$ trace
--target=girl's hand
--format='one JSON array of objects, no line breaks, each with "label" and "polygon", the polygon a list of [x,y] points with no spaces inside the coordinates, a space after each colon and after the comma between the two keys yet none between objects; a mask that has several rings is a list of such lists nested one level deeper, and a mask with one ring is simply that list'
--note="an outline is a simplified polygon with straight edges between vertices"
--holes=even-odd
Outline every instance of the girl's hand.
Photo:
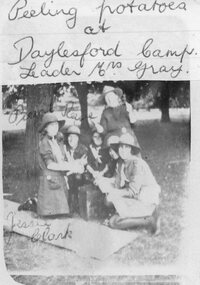
[{"label": "girl's hand", "polygon": [[79,173],[80,174],[84,173],[84,165],[82,165],[82,164],[78,162],[77,164],[76,162],[76,169],[75,173]]},{"label": "girl's hand", "polygon": [[130,104],[126,102],[126,109],[129,115],[129,119],[131,124],[137,123],[136,122],[137,120],[135,112],[131,104]]},{"label": "girl's hand", "polygon": [[75,173],[79,174],[82,174],[84,171],[84,166],[79,163],[81,162],[77,160],[77,161],[70,162],[69,172],[67,173],[68,175],[73,174],[77,174]]},{"label": "girl's hand", "polygon": [[87,165],[88,162],[87,157],[85,154],[81,157],[80,162],[83,166]]},{"label": "girl's hand", "polygon": [[109,154],[111,157],[112,158],[115,160],[117,160],[119,157],[117,153],[111,148],[109,150]]},{"label": "girl's hand", "polygon": [[96,122],[95,127],[98,133],[100,133],[100,134],[104,132],[104,131],[103,127],[99,124],[97,123]]},{"label": "girl's hand", "polygon": [[94,182],[94,184],[100,188],[101,191],[101,187],[100,187],[102,183],[101,182],[101,178],[98,174],[95,178],[95,174],[93,175],[95,179]]},{"label": "girl's hand", "polygon": [[102,177],[102,176],[101,172],[97,171],[96,170],[93,174],[94,178],[97,179],[101,177]]}]

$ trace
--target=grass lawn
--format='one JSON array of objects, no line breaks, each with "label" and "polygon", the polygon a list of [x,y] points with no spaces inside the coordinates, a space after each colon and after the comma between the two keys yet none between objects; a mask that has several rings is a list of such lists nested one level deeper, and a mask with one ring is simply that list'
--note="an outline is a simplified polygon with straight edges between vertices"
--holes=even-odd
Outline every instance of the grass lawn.
[{"label": "grass lawn", "polygon": [[[115,254],[108,259],[109,264],[128,266],[163,264],[171,264],[177,261],[180,251],[180,242],[182,237],[181,233],[184,226],[184,220],[183,203],[186,197],[186,183],[189,160],[189,133],[190,127],[188,122],[184,121],[162,124],[157,120],[150,120],[148,121],[139,121],[135,132],[142,148],[142,156],[149,164],[156,178],[162,189],[161,198],[161,202],[159,207],[161,219],[161,233],[157,236],[151,236],[145,233],[141,233],[138,238]],[[5,243],[4,246],[6,264],[9,271],[22,270],[46,270],[63,271],[67,274],[71,274],[82,270],[83,274],[88,271],[95,272],[98,267],[104,266],[103,262],[91,259],[80,258],[74,253],[67,250],[61,249],[42,243],[33,243],[27,238],[13,233],[12,241],[9,245]],[[22,202],[30,196],[34,195],[33,191],[34,179],[26,179],[24,165],[24,136],[23,132],[17,132],[9,135],[4,142],[3,149],[3,174],[4,192],[14,194],[8,198],[18,202]]]}]

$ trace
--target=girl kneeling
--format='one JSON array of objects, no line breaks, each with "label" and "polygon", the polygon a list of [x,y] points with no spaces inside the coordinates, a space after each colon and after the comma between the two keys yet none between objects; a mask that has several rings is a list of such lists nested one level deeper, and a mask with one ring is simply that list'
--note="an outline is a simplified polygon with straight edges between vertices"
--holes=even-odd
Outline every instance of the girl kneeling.
[{"label": "girl kneeling", "polygon": [[118,149],[119,159],[116,169],[115,177],[111,178],[99,178],[96,183],[104,194],[106,192],[107,201],[113,204],[116,210],[117,214],[111,217],[108,223],[110,227],[118,229],[125,229],[142,227],[148,229],[152,233],[156,233],[158,230],[158,221],[157,206],[159,202],[159,198],[160,188],[155,179],[147,163],[140,157],[136,156],[140,150],[132,135],[128,133],[124,133],[119,139]]}]

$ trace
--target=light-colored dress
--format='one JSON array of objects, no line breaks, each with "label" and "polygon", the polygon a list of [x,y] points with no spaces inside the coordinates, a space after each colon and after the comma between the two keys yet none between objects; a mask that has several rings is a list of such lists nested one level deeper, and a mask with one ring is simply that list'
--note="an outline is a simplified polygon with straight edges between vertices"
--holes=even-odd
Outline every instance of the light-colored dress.
[{"label": "light-colored dress", "polygon": [[[112,202],[120,217],[124,218],[129,217],[142,217],[151,216],[159,202],[160,187],[157,183],[147,163],[140,157],[132,156],[130,160],[124,161],[120,160],[117,165],[115,178],[113,180],[107,179],[102,180],[100,187],[102,189],[113,189],[112,193],[108,194],[107,197],[108,201]],[[126,193],[125,197],[120,195],[120,191],[122,188]]]}]

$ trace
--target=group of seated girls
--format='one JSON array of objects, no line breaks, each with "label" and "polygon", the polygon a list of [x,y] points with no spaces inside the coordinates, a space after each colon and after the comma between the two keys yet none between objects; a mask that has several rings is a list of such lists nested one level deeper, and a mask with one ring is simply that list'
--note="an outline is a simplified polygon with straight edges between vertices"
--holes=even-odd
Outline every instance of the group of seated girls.
[{"label": "group of seated girls", "polygon": [[74,125],[68,127],[62,126],[64,122],[62,121],[58,121],[57,117],[52,113],[46,113],[43,118],[43,120],[39,131],[41,137],[39,147],[39,162],[41,171],[38,195],[37,211],[40,216],[50,216],[79,213],[78,204],[78,191],[79,187],[90,182],[94,182],[98,176],[112,176],[114,171],[113,160],[109,159],[108,148],[102,148],[103,139],[101,134],[98,133],[95,126],[92,131],[92,140],[88,147],[80,143],[80,129],[78,126]]},{"label": "group of seated girls", "polygon": [[107,140],[107,146],[102,146],[103,140],[101,135],[95,127],[93,131],[92,141],[88,148],[80,143],[80,129],[74,125],[67,128],[62,126],[64,122],[58,120],[56,116],[52,113],[45,113],[40,129],[41,137],[39,148],[39,158],[41,171],[38,195],[37,211],[38,215],[49,217],[61,215],[71,214],[78,211],[78,188],[85,183],[85,180],[89,180],[99,187],[100,191],[105,194],[107,207],[114,206],[115,210],[115,214],[104,223],[112,228],[121,229],[136,228],[140,227],[148,230],[152,233],[157,232],[158,224],[158,216],[157,207],[159,200],[159,196],[160,188],[155,179],[148,165],[141,157],[140,152],[140,148],[134,135],[125,128],[121,128],[121,134],[111,135]]},{"label": "group of seated girls", "polygon": [[142,159],[138,142],[133,130],[132,125],[135,120],[131,105],[125,101],[123,91],[119,88],[105,86],[103,93],[105,101],[105,108],[101,116],[100,124],[94,125],[92,136],[92,141],[88,147],[80,143],[80,129],[75,125],[67,127],[64,126],[65,121],[59,121],[54,113],[46,113],[43,117],[39,130],[40,134],[39,153],[40,175],[40,184],[38,192],[37,210],[38,216],[48,217],[52,217],[60,215],[70,215],[78,211],[78,192],[79,186],[81,186],[89,181],[95,184],[105,196],[105,204],[109,207],[115,208],[114,214],[103,223],[110,227],[118,229],[140,228],[144,228],[153,233],[157,233],[159,229],[159,223],[158,208],[160,188],[155,179],[147,163]]}]

